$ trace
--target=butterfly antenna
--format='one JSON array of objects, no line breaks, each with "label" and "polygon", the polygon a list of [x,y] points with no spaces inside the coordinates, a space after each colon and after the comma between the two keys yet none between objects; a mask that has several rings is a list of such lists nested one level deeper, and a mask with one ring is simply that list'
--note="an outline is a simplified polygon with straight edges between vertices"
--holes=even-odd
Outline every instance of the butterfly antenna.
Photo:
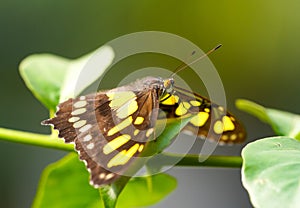
[{"label": "butterfly antenna", "polygon": [[[212,49],[210,50],[206,53],[201,56],[193,61],[187,64],[185,63],[183,63],[175,69],[176,70],[172,73],[170,77],[173,78],[175,74],[176,74],[189,66],[208,56],[210,54],[218,49],[223,45],[221,44],[218,45]],[[191,55],[194,55],[195,53],[195,51],[193,51]]]}]

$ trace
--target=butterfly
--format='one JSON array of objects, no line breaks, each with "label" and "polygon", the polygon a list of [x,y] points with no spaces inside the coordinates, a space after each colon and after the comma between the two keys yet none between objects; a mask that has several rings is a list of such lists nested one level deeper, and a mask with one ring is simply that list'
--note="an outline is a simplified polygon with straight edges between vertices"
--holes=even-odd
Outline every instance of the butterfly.
[{"label": "butterfly", "polygon": [[[84,161],[91,174],[91,183],[96,187],[106,184],[110,184],[123,174],[133,161],[144,149],[147,142],[153,138],[157,119],[159,119],[159,111],[164,111],[166,118],[181,117],[189,113],[194,115],[184,129],[196,135],[204,137],[208,137],[208,139],[218,141],[225,143],[238,143],[244,141],[246,134],[244,129],[234,116],[228,112],[225,112],[223,107],[217,105],[211,102],[207,99],[199,95],[174,86],[174,80],[154,77],[145,77],[129,85],[76,98],[67,100],[59,105],[55,117],[41,122],[45,125],[53,125],[59,132],[59,137],[64,138],[66,143],[75,143],[76,150],[79,152],[80,159]],[[208,134],[209,129],[213,129],[209,135]]]},{"label": "butterfly", "polygon": [[66,143],[75,143],[75,148],[78,153],[81,160],[85,162],[86,166],[90,173],[90,183],[96,188],[103,185],[110,184],[124,174],[133,163],[137,157],[141,156],[148,143],[156,137],[155,132],[156,121],[160,119],[181,118],[189,114],[192,116],[188,124],[182,129],[200,137],[204,137],[210,140],[222,143],[239,143],[244,141],[246,136],[245,130],[241,124],[232,114],[226,111],[223,107],[213,103],[208,99],[197,94],[175,86],[173,77],[165,79],[158,77],[145,77],[125,86],[95,93],[68,100],[59,104],[57,111],[54,117],[42,122],[43,125],[51,125],[60,132],[57,136],[64,139]]}]

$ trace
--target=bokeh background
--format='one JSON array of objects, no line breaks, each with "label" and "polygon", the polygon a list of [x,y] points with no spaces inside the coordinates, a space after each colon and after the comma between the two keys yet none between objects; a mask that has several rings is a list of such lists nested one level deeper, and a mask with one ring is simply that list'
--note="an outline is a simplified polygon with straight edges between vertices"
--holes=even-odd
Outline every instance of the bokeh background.
[{"label": "bokeh background", "polygon": [[[246,98],[274,108],[300,113],[299,104],[300,48],[300,2],[296,0],[279,1],[275,0],[255,1],[222,0],[216,1],[187,1],[157,0],[147,1],[59,0],[0,0],[0,90],[1,94],[0,111],[0,127],[43,133],[49,133],[49,128],[40,126],[40,121],[48,117],[48,111],[33,96],[27,89],[18,73],[18,65],[23,58],[34,53],[52,53],[69,58],[76,58],[94,50],[105,43],[124,34],[147,30],[156,30],[174,33],[191,41],[206,51],[220,42],[225,46],[210,57],[221,77],[225,88],[229,108],[245,125],[248,131],[248,142],[266,136],[272,135],[271,129],[256,119],[234,108],[235,98]],[[155,207],[251,207],[248,196],[240,183],[240,169],[194,168],[174,168],[168,172],[178,178],[178,189]],[[66,152],[0,141],[0,207],[30,207],[35,194],[40,175],[44,167],[62,157]],[[125,61],[119,66],[132,71],[147,64],[176,67],[179,62],[166,63],[150,56]],[[243,145],[227,147],[219,147],[215,154],[239,155]],[[191,72],[187,70],[179,74],[185,79],[193,80]],[[127,74],[114,73],[115,78],[120,79]],[[197,82],[190,81],[193,86],[197,89]]]}]

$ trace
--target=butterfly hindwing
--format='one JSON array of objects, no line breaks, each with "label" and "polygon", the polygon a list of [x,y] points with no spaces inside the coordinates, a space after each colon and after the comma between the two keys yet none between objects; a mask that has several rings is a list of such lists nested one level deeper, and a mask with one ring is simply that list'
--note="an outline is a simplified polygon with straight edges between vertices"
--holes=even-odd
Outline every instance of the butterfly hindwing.
[{"label": "butterfly hindwing", "polygon": [[59,137],[64,138],[66,143],[74,142],[76,150],[79,152],[80,159],[85,161],[87,167],[91,174],[91,183],[96,187],[110,183],[126,172],[131,163],[143,150],[147,141],[150,140],[154,133],[154,126],[157,119],[158,111],[158,103],[157,92],[153,89],[141,91],[129,91],[123,90],[119,91],[117,87],[116,89],[80,97],[75,99],[70,99],[58,105],[58,110],[54,118],[44,121],[43,124],[52,124],[59,132]]},{"label": "butterfly hindwing", "polygon": [[199,95],[180,88],[178,87],[174,87],[175,92],[171,95],[167,95],[161,99],[160,104],[160,109],[165,112],[167,118],[180,117],[190,113],[194,115],[190,121],[183,130],[194,135],[212,140],[217,142],[224,143],[239,143],[244,141],[246,134],[244,129],[234,116],[223,108],[223,107],[213,103],[208,99]]}]

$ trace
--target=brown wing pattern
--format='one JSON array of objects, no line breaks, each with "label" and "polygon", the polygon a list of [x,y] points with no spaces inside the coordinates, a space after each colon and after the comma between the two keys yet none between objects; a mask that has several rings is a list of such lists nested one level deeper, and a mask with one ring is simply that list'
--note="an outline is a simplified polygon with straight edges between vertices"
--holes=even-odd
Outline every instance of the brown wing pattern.
[{"label": "brown wing pattern", "polygon": [[80,159],[84,161],[91,175],[90,183],[96,187],[111,183],[127,171],[130,163],[143,151],[145,144],[153,135],[153,128],[157,119],[158,111],[158,100],[156,90],[147,90],[138,92],[128,91],[107,91],[80,97],[75,99],[70,99],[60,104],[54,118],[43,121],[43,124],[52,125],[59,131],[59,137],[64,138],[66,143],[74,142],[76,150],[79,152]]}]

